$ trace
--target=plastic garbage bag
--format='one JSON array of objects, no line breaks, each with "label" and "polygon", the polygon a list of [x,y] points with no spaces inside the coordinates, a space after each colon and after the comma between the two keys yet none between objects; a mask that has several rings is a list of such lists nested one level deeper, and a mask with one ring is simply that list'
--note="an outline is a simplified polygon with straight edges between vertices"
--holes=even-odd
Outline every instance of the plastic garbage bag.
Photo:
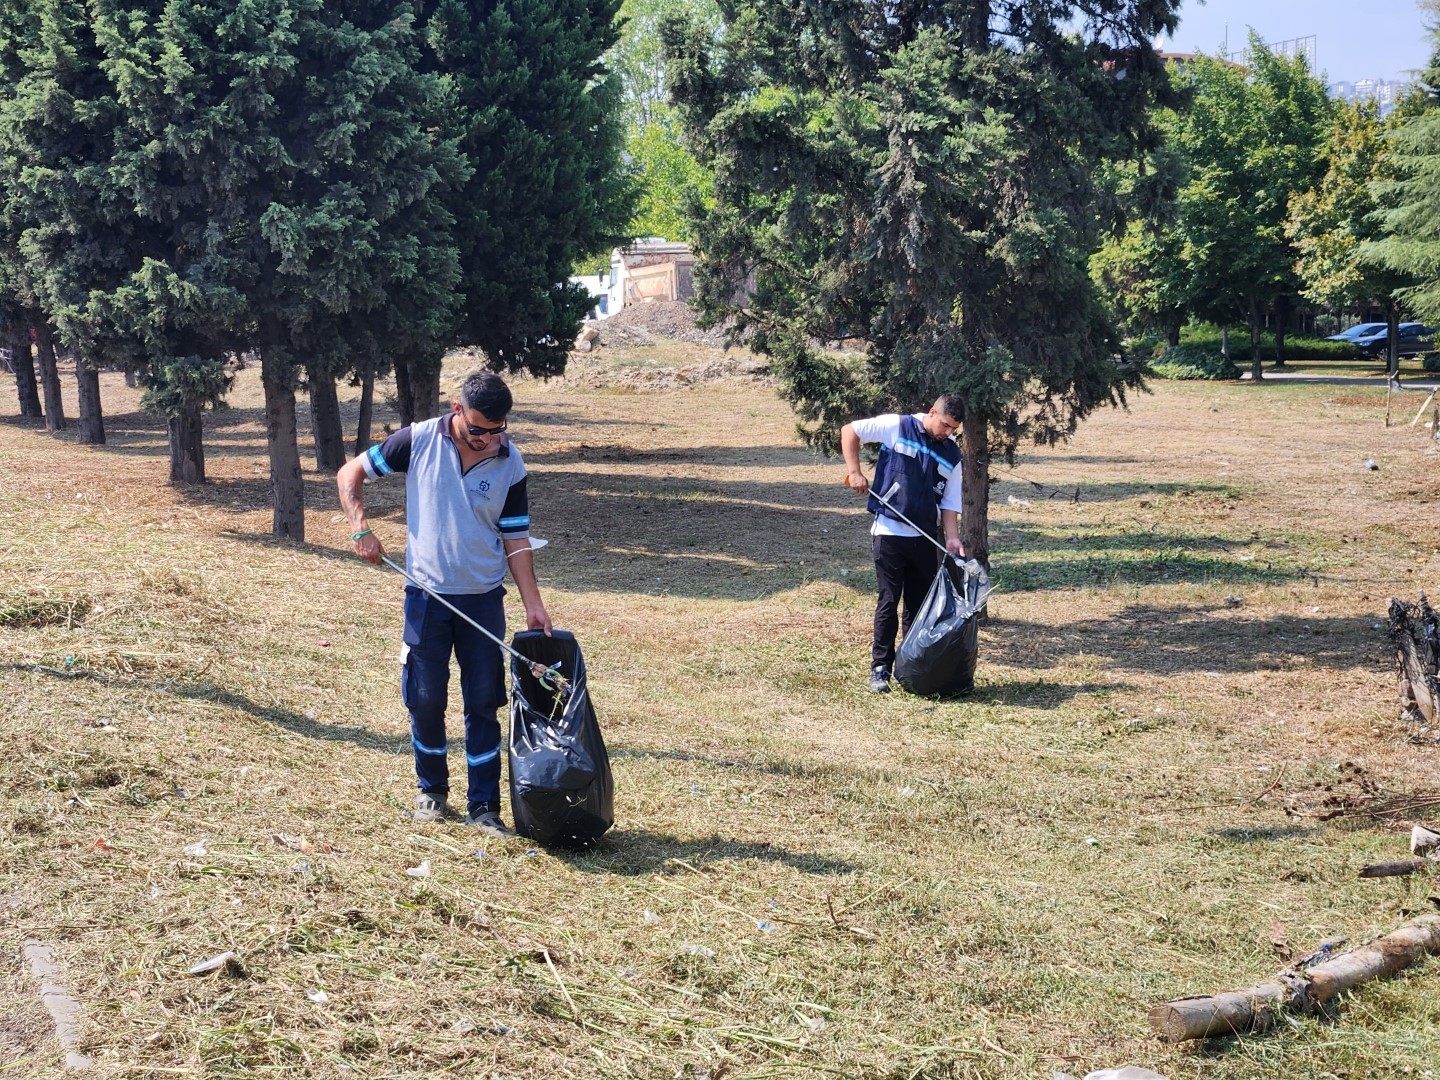
[{"label": "plastic garbage bag", "polygon": [[896,656],[894,677],[908,692],[923,696],[962,693],[972,689],[978,653],[978,614],[988,596],[989,585],[983,570],[975,561],[960,563],[948,557],[943,560],[933,584],[903,639]]},{"label": "plastic garbage bag", "polygon": [[522,656],[547,668],[558,664],[558,673],[571,684],[568,698],[560,698],[557,690],[539,681],[526,663],[511,657],[512,693],[510,717],[509,776],[511,809],[517,832],[547,846],[586,847],[595,843],[613,824],[613,779],[606,749],[588,692],[585,665],[574,634],[555,630],[549,638],[540,630],[516,633],[511,646]]}]

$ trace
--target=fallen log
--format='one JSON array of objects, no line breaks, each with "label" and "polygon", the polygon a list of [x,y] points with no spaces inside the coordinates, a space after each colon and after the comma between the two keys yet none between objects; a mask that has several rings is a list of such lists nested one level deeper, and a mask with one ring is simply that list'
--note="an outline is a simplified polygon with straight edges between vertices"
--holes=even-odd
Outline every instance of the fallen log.
[{"label": "fallen log", "polygon": [[1424,915],[1361,947],[1315,964],[1304,971],[1286,970],[1272,980],[1245,990],[1179,999],[1155,1006],[1147,1015],[1153,1032],[1164,1041],[1177,1042],[1268,1030],[1284,1012],[1315,1012],[1337,995],[1370,981],[1395,974],[1429,954],[1440,953],[1440,915]]},{"label": "fallen log", "polygon": [[1177,1042],[1268,1030],[1283,1012],[1296,1007],[1302,993],[1298,979],[1286,972],[1274,981],[1257,985],[1246,990],[1178,999],[1152,1008],[1147,1016],[1152,1030],[1164,1042]]},{"label": "fallen log", "polygon": [[1409,875],[1436,864],[1432,861],[1427,859],[1414,859],[1371,864],[1362,867],[1358,874],[1359,878],[1376,878]]}]

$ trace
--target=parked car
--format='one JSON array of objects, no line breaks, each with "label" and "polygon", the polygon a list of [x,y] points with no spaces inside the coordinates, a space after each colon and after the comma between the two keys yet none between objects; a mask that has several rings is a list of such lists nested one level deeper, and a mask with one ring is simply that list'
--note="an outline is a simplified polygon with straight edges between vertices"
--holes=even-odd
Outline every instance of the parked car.
[{"label": "parked car", "polygon": [[[1398,347],[1398,356],[1411,356],[1423,354],[1435,350],[1434,330],[1418,322],[1408,322],[1399,324]],[[1381,330],[1374,334],[1357,339],[1355,343],[1362,353],[1370,357],[1382,357],[1388,355],[1388,327],[1382,326]]]},{"label": "parked car", "polygon": [[1363,337],[1367,337],[1387,328],[1387,324],[1383,322],[1368,322],[1354,325],[1334,335],[1327,336],[1326,340],[1352,343]]}]

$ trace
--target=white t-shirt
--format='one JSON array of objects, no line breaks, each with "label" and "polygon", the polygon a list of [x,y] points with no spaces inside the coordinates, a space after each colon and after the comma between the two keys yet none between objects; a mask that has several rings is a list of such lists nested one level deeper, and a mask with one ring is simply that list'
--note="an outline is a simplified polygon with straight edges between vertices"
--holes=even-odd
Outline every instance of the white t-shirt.
[{"label": "white t-shirt", "polygon": [[[862,443],[876,443],[891,451],[901,432],[901,414],[885,414],[872,418],[853,421],[851,425]],[[948,479],[939,504],[941,510],[951,510],[959,513],[962,509],[962,469],[957,465]],[[914,537],[923,535],[900,520],[876,513],[871,531],[872,535],[885,535],[905,537]],[[917,421],[923,421],[925,413],[912,414]]]}]

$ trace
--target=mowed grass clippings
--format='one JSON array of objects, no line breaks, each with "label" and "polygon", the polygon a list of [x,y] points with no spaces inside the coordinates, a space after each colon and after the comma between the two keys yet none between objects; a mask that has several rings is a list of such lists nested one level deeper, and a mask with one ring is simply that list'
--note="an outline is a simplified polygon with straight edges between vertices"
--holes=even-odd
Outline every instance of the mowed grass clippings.
[{"label": "mowed grass clippings", "polygon": [[[1357,881],[1362,863],[1403,856],[1407,820],[1327,812],[1439,789],[1433,735],[1398,721],[1383,609],[1433,582],[1440,481],[1424,429],[1383,426],[1384,389],[1166,384],[1086,423],[1070,445],[1025,455],[992,489],[995,593],[973,696],[942,702],[865,692],[873,583],[862,504],[839,485],[839,468],[798,446],[792,417],[766,386],[736,378],[660,391],[639,389],[626,371],[671,362],[659,348],[604,377],[605,359],[586,359],[585,383],[517,381],[512,431],[529,464],[540,576],[555,623],[579,634],[615,769],[617,828],[596,852],[574,855],[482,840],[457,822],[420,827],[403,819],[414,777],[398,682],[401,579],[355,562],[329,477],[307,473],[307,545],[272,542],[258,373],[242,371],[231,410],[206,419],[210,484],[195,492],[167,487],[164,426],[138,413],[136,393],[104,375],[111,445],[88,449],[5,413],[0,442],[18,475],[0,494],[0,607],[36,615],[0,620],[4,700],[0,882],[9,956],[25,935],[48,942],[83,1010],[83,1046],[100,1076],[1031,1077],[1133,1063],[1179,1078],[1419,1074],[1440,1059],[1433,964],[1353,995],[1337,1016],[1207,1047],[1164,1047],[1147,1036],[1145,1009],[1168,998],[1249,986],[1334,934],[1360,940],[1427,906],[1425,881]],[[18,959],[0,970],[17,1022],[0,1028],[0,1076],[53,1076],[63,1055],[36,1026]],[[403,547],[402,485],[366,485],[376,531],[393,551]],[[188,970],[229,951],[235,955],[205,975]]]}]

